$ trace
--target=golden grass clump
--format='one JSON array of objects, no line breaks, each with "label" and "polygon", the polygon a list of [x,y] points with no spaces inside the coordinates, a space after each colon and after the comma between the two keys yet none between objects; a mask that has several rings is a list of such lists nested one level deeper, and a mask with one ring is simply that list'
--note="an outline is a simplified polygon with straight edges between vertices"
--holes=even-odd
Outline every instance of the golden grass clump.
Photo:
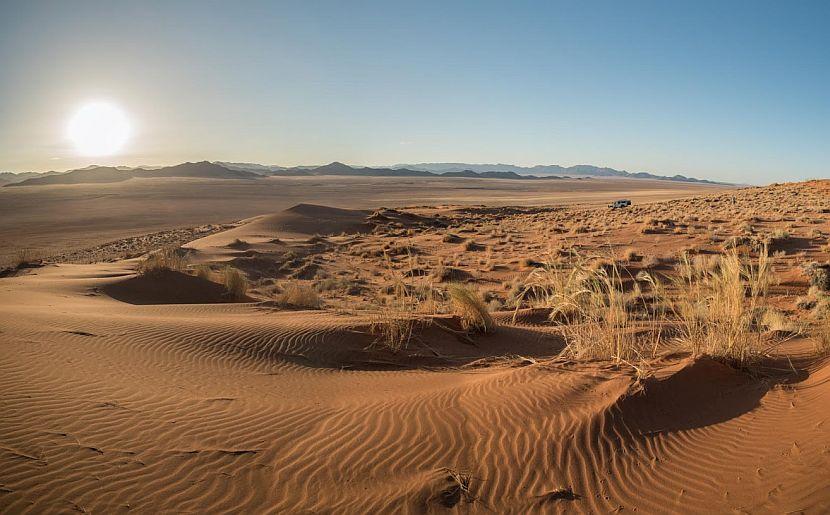
[{"label": "golden grass clump", "polygon": [[830,354],[830,321],[824,320],[819,326],[817,333],[814,336],[814,341],[815,353],[820,356],[825,356]]},{"label": "golden grass clump", "polygon": [[139,264],[136,271],[141,275],[152,275],[167,271],[181,271],[186,268],[188,260],[187,256],[181,253],[175,248],[167,248],[148,254]]},{"label": "golden grass clump", "polygon": [[28,248],[21,248],[16,251],[15,256],[12,263],[14,267],[19,269],[37,262],[42,260],[42,256],[41,256],[33,250]]},{"label": "golden grass clump", "polygon": [[316,291],[310,286],[297,282],[289,282],[283,288],[282,292],[278,294],[275,300],[278,305],[285,308],[302,309],[320,309],[322,306],[322,302]]},{"label": "golden grass clump", "polygon": [[[605,266],[596,266],[577,256],[576,262],[568,267],[549,266],[532,271],[526,282],[526,292],[534,292],[537,306],[551,308],[550,319],[560,326],[566,341],[565,353],[575,358],[612,359],[616,361],[628,361],[641,358],[649,348],[653,353],[660,336],[662,324],[656,323],[660,315],[662,286],[647,273],[643,272],[637,278],[651,289],[652,303],[647,302],[638,283],[632,278],[623,276],[623,271],[614,260],[602,260]],[[626,289],[626,282],[632,285]]]},{"label": "golden grass clump", "polygon": [[484,301],[478,293],[472,289],[460,284],[450,284],[447,290],[451,304],[453,313],[460,317],[462,325],[465,330],[484,334],[493,332],[496,326],[495,322],[490,314]]},{"label": "golden grass clump", "polygon": [[763,309],[758,320],[758,324],[762,330],[781,333],[798,334],[802,330],[782,312],[776,309],[767,307]]},{"label": "golden grass clump", "polygon": [[212,274],[213,274],[212,270],[209,265],[204,264],[200,264],[194,268],[195,276],[201,279],[207,280],[211,280]]},{"label": "golden grass clump", "polygon": [[405,282],[404,277],[414,277],[413,271],[418,268],[416,259],[410,254],[408,262],[408,269],[401,271],[394,268],[390,260],[386,260],[386,272],[389,282],[388,290],[389,295],[381,305],[379,310],[374,316],[369,330],[375,337],[375,344],[389,349],[394,353],[407,348],[413,337],[415,328],[421,320],[419,312],[426,308],[435,309],[434,292],[431,287],[426,287],[422,293],[424,298],[420,298],[415,288],[411,287]]},{"label": "golden grass clump", "polygon": [[244,274],[239,270],[230,266],[226,266],[223,271],[223,283],[230,297],[236,300],[241,300],[245,298],[248,290],[248,282]]},{"label": "golden grass clump", "polygon": [[[739,365],[748,364],[763,355],[771,345],[770,337],[759,331],[758,314],[766,312],[765,299],[768,288],[772,281],[771,260],[765,247],[760,253],[756,263],[744,262],[734,248],[722,257],[714,270],[696,267],[684,256],[679,266],[679,276],[675,284],[678,290],[676,302],[672,306],[680,324],[679,341],[695,355],[703,354],[729,361]],[[768,314],[766,321],[772,331],[786,324],[785,320],[773,314]]]},{"label": "golden grass clump", "polygon": [[633,248],[627,248],[623,254],[623,260],[629,262],[634,262],[641,261],[644,257]]}]

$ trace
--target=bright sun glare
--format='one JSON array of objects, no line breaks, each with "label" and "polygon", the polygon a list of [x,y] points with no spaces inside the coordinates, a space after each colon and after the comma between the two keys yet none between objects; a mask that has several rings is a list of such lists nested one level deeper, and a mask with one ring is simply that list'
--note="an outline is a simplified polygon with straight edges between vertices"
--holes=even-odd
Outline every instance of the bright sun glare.
[{"label": "bright sun glare", "polygon": [[78,153],[87,156],[103,156],[115,154],[121,149],[129,137],[130,133],[130,124],[124,111],[114,104],[106,102],[94,102],[83,105],[70,119],[67,129],[68,138],[73,142]]}]

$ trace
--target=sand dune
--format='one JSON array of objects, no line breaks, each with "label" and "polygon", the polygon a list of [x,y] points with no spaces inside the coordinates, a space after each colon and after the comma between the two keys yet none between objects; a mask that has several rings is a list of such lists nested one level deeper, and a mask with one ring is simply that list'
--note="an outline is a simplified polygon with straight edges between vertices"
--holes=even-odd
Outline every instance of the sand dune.
[{"label": "sand dune", "polygon": [[[446,334],[429,336],[445,358],[422,361],[431,367],[411,369],[415,356],[394,356],[366,349],[370,340],[361,320],[318,312],[278,312],[253,304],[187,305],[132,305],[112,299],[105,292],[131,279],[129,265],[54,265],[27,276],[4,279],[0,300],[4,343],[0,356],[0,385],[3,389],[0,460],[4,469],[0,504],[6,512],[75,511],[332,511],[336,512],[431,511],[455,504],[474,511],[521,512],[530,510],[592,512],[636,509],[643,512],[792,511],[822,512],[830,508],[825,482],[815,480],[830,464],[826,426],[830,365],[814,362],[806,380],[788,385],[753,380],[725,366],[707,360],[666,365],[656,378],[638,386],[630,372],[599,363],[571,364],[548,361],[562,345],[543,328],[527,325],[480,340],[481,347],[466,346]],[[503,354],[508,347],[536,357],[481,361],[482,356]],[[469,474],[469,491],[457,482]]]}]

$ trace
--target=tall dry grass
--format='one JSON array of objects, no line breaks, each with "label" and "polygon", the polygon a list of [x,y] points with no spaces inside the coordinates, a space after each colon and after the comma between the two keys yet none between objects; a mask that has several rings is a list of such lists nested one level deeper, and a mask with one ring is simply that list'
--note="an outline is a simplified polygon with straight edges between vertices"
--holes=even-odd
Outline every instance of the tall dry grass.
[{"label": "tall dry grass", "polygon": [[[641,359],[648,353],[654,354],[661,335],[662,299],[664,293],[661,284],[645,271],[636,278],[630,276],[613,260],[587,260],[576,254],[573,262],[566,265],[554,262],[532,271],[526,279],[522,298],[531,298],[533,306],[550,308],[550,320],[559,326],[566,341],[565,354],[578,359],[610,359],[629,362]],[[643,295],[642,286],[650,289],[650,297]]]},{"label": "tall dry grass", "polygon": [[322,301],[317,292],[310,286],[297,282],[290,282],[283,285],[282,291],[276,296],[275,300],[276,304],[284,308],[303,309],[320,309],[322,305]]},{"label": "tall dry grass", "polygon": [[137,273],[141,275],[152,275],[167,271],[182,271],[187,267],[188,261],[187,256],[175,248],[166,248],[148,254],[137,266]]},{"label": "tall dry grass", "polygon": [[370,331],[375,337],[375,344],[388,349],[395,353],[408,347],[413,337],[417,325],[423,318],[422,314],[425,308],[425,301],[429,302],[431,308],[435,309],[433,291],[428,285],[425,299],[419,298],[418,292],[404,279],[408,276],[412,278],[417,267],[417,258],[407,251],[407,268],[400,270],[395,268],[389,255],[385,253],[385,271],[390,294],[380,304],[379,310],[373,314],[370,326]]},{"label": "tall dry grass", "polygon": [[235,300],[242,300],[246,297],[249,286],[247,279],[241,271],[231,266],[226,266],[223,270],[222,279],[229,297]]},{"label": "tall dry grass", "polygon": [[449,298],[452,312],[459,317],[463,328],[467,331],[484,334],[491,333],[495,330],[496,326],[495,322],[489,312],[486,304],[481,296],[478,292],[467,286],[455,283],[448,286],[447,291]]},{"label": "tall dry grass", "polygon": [[695,355],[703,354],[722,359],[741,365],[747,364],[767,352],[774,342],[758,328],[758,316],[766,311],[766,296],[773,279],[770,257],[765,246],[755,262],[743,259],[734,248],[721,257],[713,269],[697,267],[684,254],[678,267],[678,275],[675,281],[676,297],[672,307],[680,328],[678,341]]},{"label": "tall dry grass", "polygon": [[824,356],[830,354],[830,321],[824,320],[819,327],[814,339],[814,349],[817,355]]}]

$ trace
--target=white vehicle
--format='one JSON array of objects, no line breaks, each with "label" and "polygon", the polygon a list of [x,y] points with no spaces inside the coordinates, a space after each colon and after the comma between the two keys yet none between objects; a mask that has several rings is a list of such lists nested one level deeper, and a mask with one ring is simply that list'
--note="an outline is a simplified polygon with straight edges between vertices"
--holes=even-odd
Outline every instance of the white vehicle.
[{"label": "white vehicle", "polygon": [[614,209],[624,208],[630,206],[632,201],[624,199],[623,200],[619,200],[612,202],[614,203],[609,204],[609,208]]}]

